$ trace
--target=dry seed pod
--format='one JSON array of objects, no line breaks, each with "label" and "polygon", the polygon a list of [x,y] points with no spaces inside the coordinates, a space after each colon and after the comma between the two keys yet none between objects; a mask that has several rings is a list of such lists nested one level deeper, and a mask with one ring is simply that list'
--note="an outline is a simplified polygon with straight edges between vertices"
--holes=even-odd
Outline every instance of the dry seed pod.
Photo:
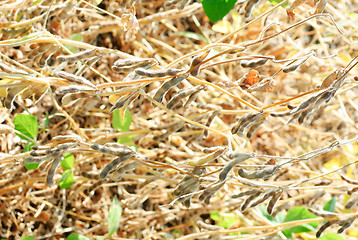
[{"label": "dry seed pod", "polygon": [[331,220],[333,221],[329,221],[322,225],[316,233],[316,237],[319,238],[325,229],[326,229],[335,223],[339,221],[337,220]]},{"label": "dry seed pod", "polygon": [[253,189],[251,190],[247,190],[249,191],[242,192],[238,194],[231,196],[233,198],[238,198],[243,196],[250,195],[257,193],[258,190],[257,189]]},{"label": "dry seed pod", "polygon": [[200,86],[195,92],[191,94],[186,102],[183,107],[185,108],[191,104],[191,103],[195,101],[197,97],[201,90],[202,90],[206,87],[204,86]]},{"label": "dry seed pod", "polygon": [[164,82],[157,91],[154,96],[153,99],[158,102],[161,103],[163,100],[164,95],[173,87],[177,85],[182,81],[188,77],[188,75],[184,75],[186,76],[176,76],[168,81]]},{"label": "dry seed pod", "polygon": [[55,156],[51,155],[47,155],[45,156],[41,156],[29,157],[25,157],[24,160],[28,163],[40,163],[51,159]]},{"label": "dry seed pod", "polygon": [[343,180],[350,184],[358,185],[358,180],[354,180],[349,178],[346,176],[342,174],[341,175],[342,180]]},{"label": "dry seed pod", "polygon": [[135,73],[141,76],[152,77],[160,77],[171,76],[175,76],[179,73],[183,71],[182,69],[172,69],[174,68],[156,70],[150,70],[143,68],[137,68],[136,70],[135,68]]},{"label": "dry seed pod", "polygon": [[331,73],[331,74],[326,77],[325,78],[322,82],[320,88],[326,88],[330,86],[336,78],[340,70],[335,70],[335,71]]},{"label": "dry seed pod", "polygon": [[309,211],[313,214],[317,216],[319,216],[325,218],[333,217],[337,216],[337,213],[333,213],[328,211],[319,211],[312,208],[308,208]]},{"label": "dry seed pod", "polygon": [[207,155],[203,157],[202,157],[192,160],[191,160],[187,163],[192,166],[198,166],[203,165],[215,160],[218,157],[226,150],[226,147],[218,147],[216,151]]},{"label": "dry seed pod", "polygon": [[249,153],[237,153],[233,159],[228,163],[226,164],[220,173],[219,177],[220,181],[221,181],[225,180],[228,174],[231,170],[233,168],[238,164],[248,159],[253,157],[253,154]]},{"label": "dry seed pod", "polygon": [[56,91],[55,93],[58,95],[62,95],[70,93],[74,93],[87,92],[92,93],[100,91],[98,89],[87,86],[77,85],[70,85],[72,86],[67,86],[59,87]]},{"label": "dry seed pod", "polygon": [[[199,186],[200,186],[201,180],[200,178],[196,178],[192,176],[186,175],[180,182],[177,187],[174,191],[173,193],[180,198],[179,200],[179,201],[184,202],[184,204],[188,209],[190,206],[190,199],[191,199],[193,195],[182,198],[181,198],[180,197],[194,192],[198,190]],[[198,168],[194,169],[193,174],[198,175],[205,173],[206,169],[204,168]]]},{"label": "dry seed pod", "polygon": [[115,62],[114,62],[113,66],[117,67],[118,68],[131,66],[135,65],[136,67],[138,64],[142,64],[146,63],[147,64],[151,62],[155,62],[156,60],[152,58],[130,58],[126,59],[120,59]]},{"label": "dry seed pod", "polygon": [[275,206],[278,201],[281,197],[283,193],[282,189],[277,189],[276,192],[278,192],[274,195],[272,197],[269,203],[268,204],[267,208],[267,212],[270,216],[272,214]]},{"label": "dry seed pod", "polygon": [[237,119],[237,121],[232,128],[231,131],[232,134],[236,134],[242,127],[244,125],[246,126],[249,122],[250,121],[255,121],[253,120],[257,117],[256,113],[248,113]]},{"label": "dry seed pod", "polygon": [[358,187],[354,187],[356,188],[352,188],[352,189],[347,191],[347,194],[352,195],[353,193],[358,191]]},{"label": "dry seed pod", "polygon": [[342,227],[336,232],[339,234],[344,232],[344,230],[345,230],[352,225],[356,218],[355,216],[354,218],[350,218],[346,220],[340,221],[338,224]]},{"label": "dry seed pod", "polygon": [[61,150],[66,150],[68,149],[77,147],[79,144],[79,143],[77,140],[76,142],[64,143],[58,145],[57,148]]},{"label": "dry seed pod", "polygon": [[246,19],[250,17],[253,9],[254,7],[260,0],[248,0],[248,1],[245,6],[245,17]]},{"label": "dry seed pod", "polygon": [[208,51],[198,56],[194,57],[191,63],[191,65],[188,71],[191,75],[196,76],[199,74],[200,70],[201,64],[207,56],[208,55],[210,51]]},{"label": "dry seed pod", "polygon": [[262,119],[251,124],[250,124],[247,126],[248,130],[246,134],[246,137],[250,139],[257,129],[264,123],[265,119],[266,118],[262,118]]},{"label": "dry seed pod", "polygon": [[112,147],[108,147],[94,143],[94,144],[91,145],[91,148],[97,151],[99,151],[103,153],[109,154],[122,157],[123,156],[129,154],[134,154],[136,153],[132,150],[124,149],[120,149]]},{"label": "dry seed pod", "polygon": [[62,62],[73,62],[75,61],[84,59],[89,58],[94,56],[98,56],[102,54],[98,48],[93,48],[95,49],[91,49],[80,52],[75,54],[67,55],[61,55],[57,57],[57,61],[58,60]]},{"label": "dry seed pod", "polygon": [[266,115],[264,111],[259,111],[261,112],[254,113],[250,113],[246,114],[240,118],[238,120],[234,125],[231,130],[231,133],[234,134],[238,133],[240,137],[244,135],[244,131],[250,126],[251,126],[256,123],[255,122],[259,120],[259,121],[263,120],[263,119],[265,116]]},{"label": "dry seed pod", "polygon": [[[205,126],[210,127],[210,125],[216,116],[220,113],[220,109],[215,111],[214,111],[210,117],[208,119],[205,125]],[[209,134],[208,130],[206,129],[204,129],[204,138],[207,138]]]},{"label": "dry seed pod", "polygon": [[242,60],[240,63],[241,67],[246,68],[256,68],[265,64],[266,64],[266,62],[270,59],[264,58],[258,58],[260,59],[246,60]]},{"label": "dry seed pod", "polygon": [[289,116],[291,111],[292,110],[287,110],[289,111],[281,112],[276,112],[278,113],[274,112],[272,112],[271,111],[270,116],[275,117],[280,117]]},{"label": "dry seed pod", "polygon": [[73,74],[68,73],[64,71],[55,71],[54,74],[59,77],[64,78],[77,83],[84,84],[93,88],[96,88],[96,86],[91,82],[85,78],[80,76],[77,76]]},{"label": "dry seed pod", "polygon": [[314,13],[315,14],[319,14],[323,12],[325,7],[327,3],[327,0],[319,0],[316,5],[316,9]]},{"label": "dry seed pod", "polygon": [[282,70],[284,73],[288,73],[294,71],[306,62],[306,60],[312,55],[308,55],[308,56],[300,60],[295,61],[284,67]]},{"label": "dry seed pod", "polygon": [[121,163],[126,160],[131,156],[129,155],[124,155],[126,156],[116,158],[113,160],[108,164],[107,164],[101,172],[99,176],[100,176],[100,179],[103,179],[107,177],[109,173],[114,172],[120,163]]},{"label": "dry seed pod", "polygon": [[117,181],[121,179],[123,174],[127,172],[135,169],[141,166],[141,163],[135,161],[130,163],[129,163],[123,166],[124,167],[120,167],[114,172],[113,172],[110,178]]},{"label": "dry seed pod", "polygon": [[248,208],[250,203],[257,197],[262,193],[262,190],[259,190],[257,188],[255,193],[254,193],[245,200],[241,207],[241,212],[243,212]]},{"label": "dry seed pod", "polygon": [[118,143],[114,142],[108,142],[110,143],[105,143],[104,146],[109,147],[117,148],[122,149],[124,149],[135,152],[135,148],[133,147]]},{"label": "dry seed pod", "polygon": [[254,172],[248,172],[241,168],[238,171],[239,176],[243,178],[250,179],[258,179],[265,178],[265,179],[273,175],[279,168],[279,166],[269,166],[262,170],[252,171]]},{"label": "dry seed pod", "polygon": [[358,197],[354,197],[348,201],[345,206],[346,209],[350,209],[357,205],[358,201]]},{"label": "dry seed pod", "polygon": [[63,106],[67,107],[71,106],[77,102],[81,99],[89,97],[88,96],[88,94],[83,92],[78,92],[80,93],[70,93],[66,94],[62,97],[61,102],[63,105]]},{"label": "dry seed pod", "polygon": [[251,207],[254,207],[260,204],[266,200],[271,197],[275,194],[277,193],[277,189],[273,189],[275,190],[271,190],[265,193],[261,198],[257,200],[253,203],[249,206]]},{"label": "dry seed pod", "polygon": [[219,182],[206,189],[205,190],[199,197],[200,202],[201,201],[205,201],[203,202],[207,205],[211,204],[210,203],[210,198],[218,191],[223,187],[227,180],[224,181],[220,182]]},{"label": "dry seed pod", "polygon": [[33,156],[44,156],[48,155],[46,151],[48,149],[38,149],[40,150],[35,150],[30,152],[30,155]]},{"label": "dry seed pod", "polygon": [[177,94],[173,96],[167,104],[167,108],[170,109],[171,109],[177,105],[181,99],[182,99],[196,92],[198,90],[194,88],[189,88],[191,89],[186,89],[180,90]]},{"label": "dry seed pod", "polygon": [[250,92],[259,91],[264,92],[269,91],[273,91],[276,85],[276,83],[272,77],[271,77],[263,79],[259,82],[256,83],[248,88],[247,91]]},{"label": "dry seed pod", "polygon": [[151,58],[134,58],[130,59],[120,59],[116,61],[112,67],[112,70],[116,72],[126,72],[134,70],[136,68],[146,68],[149,66],[151,67],[157,64],[157,62],[155,59]]},{"label": "dry seed pod", "polygon": [[136,90],[135,90],[128,95],[125,95],[117,99],[117,100],[111,108],[110,107],[109,113],[112,113],[115,109],[119,109],[126,105],[126,102],[127,104],[129,100],[130,101],[133,96],[140,90],[138,89]]},{"label": "dry seed pod", "polygon": [[53,180],[56,170],[58,166],[61,161],[62,156],[57,156],[52,162],[47,174],[46,181],[49,186],[52,186],[54,184],[54,180]]},{"label": "dry seed pod", "polygon": [[59,135],[52,138],[52,142],[63,142],[76,141],[78,142],[82,140],[80,136],[73,134],[69,135]]}]

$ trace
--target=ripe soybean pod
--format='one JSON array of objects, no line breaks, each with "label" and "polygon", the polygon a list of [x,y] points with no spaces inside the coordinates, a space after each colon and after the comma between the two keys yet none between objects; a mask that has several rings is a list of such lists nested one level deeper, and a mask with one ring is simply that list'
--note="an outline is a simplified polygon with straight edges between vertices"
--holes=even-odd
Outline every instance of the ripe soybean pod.
[{"label": "ripe soybean pod", "polygon": [[57,57],[57,61],[58,60],[62,62],[73,62],[79,60],[86,59],[84,58],[89,58],[93,56],[97,56],[102,54],[98,48],[93,48],[95,49],[91,49],[80,52],[75,54],[67,55],[61,55]]},{"label": "ripe soybean pod", "polygon": [[137,68],[136,70],[135,68],[135,73],[141,76],[152,77],[160,77],[171,76],[175,76],[179,73],[183,71],[182,69],[170,69],[172,68],[167,69],[155,70],[151,70],[143,68]]},{"label": "ripe soybean pod", "polygon": [[58,166],[61,161],[62,156],[57,156],[52,162],[49,169],[47,174],[46,181],[49,186],[52,186],[54,184],[54,180],[53,180],[56,170]]},{"label": "ripe soybean pod", "polygon": [[250,179],[255,179],[266,178],[272,175],[278,170],[279,166],[269,166],[262,170],[252,171],[254,172],[248,172],[241,168],[238,171],[239,176],[243,178]]},{"label": "ripe soybean pod", "polygon": [[118,166],[118,165],[126,160],[132,156],[129,154],[128,154],[121,157],[116,158],[113,160],[108,164],[105,167],[101,172],[99,176],[100,176],[100,179],[103,179],[107,177],[109,173],[113,172]]},{"label": "ripe soybean pod", "polygon": [[184,75],[182,76],[176,76],[169,80],[163,83],[155,94],[153,98],[156,101],[160,103],[164,100],[163,99],[164,96],[170,89],[171,88],[177,85],[182,81],[188,77],[188,75]]},{"label": "ripe soybean pod", "polygon": [[264,58],[258,58],[260,59],[246,60],[242,60],[240,63],[241,67],[246,68],[256,68],[265,64],[266,64],[266,62],[270,59]]},{"label": "ripe soybean pod", "polygon": [[236,153],[232,160],[227,164],[224,167],[220,173],[219,178],[220,181],[224,181],[226,178],[228,174],[231,170],[233,168],[238,164],[248,159],[253,157],[253,154],[251,153]]}]

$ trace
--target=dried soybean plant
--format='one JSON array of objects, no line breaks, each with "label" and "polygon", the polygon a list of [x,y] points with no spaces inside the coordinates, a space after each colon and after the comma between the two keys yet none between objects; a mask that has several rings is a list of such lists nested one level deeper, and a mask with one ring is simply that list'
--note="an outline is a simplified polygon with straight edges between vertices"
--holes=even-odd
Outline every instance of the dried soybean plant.
[{"label": "dried soybean plant", "polygon": [[[305,223],[321,222],[309,235],[318,237],[331,231],[351,237],[358,204],[356,172],[358,104],[356,94],[356,31],[354,2],[346,1],[341,2],[286,0],[273,7],[269,1],[238,1],[233,10],[222,22],[210,23],[203,11],[202,4],[194,1],[76,1],[9,1],[0,6],[1,14],[0,53],[1,141],[0,170],[1,236],[12,239],[34,234],[39,238],[65,239],[72,231],[93,238],[106,236],[107,230],[106,220],[113,196],[117,195],[123,211],[117,236],[124,238],[143,239],[177,238],[181,239],[228,238],[230,233],[240,233],[245,239],[260,238],[290,237],[286,229]],[[14,120],[17,114],[31,114],[37,119],[38,133],[33,139],[23,133]],[[268,215],[287,216],[294,207],[301,207],[319,217],[272,224]],[[73,185],[64,189],[58,184],[68,171],[74,174]],[[333,213],[321,209],[329,200],[337,203]],[[72,169],[66,169],[64,160],[71,153],[75,159]],[[222,224],[227,214],[236,220],[229,226]],[[26,170],[24,164],[39,163],[38,169]],[[295,233],[294,238],[300,238],[302,233]],[[120,125],[129,120],[127,128]]]}]

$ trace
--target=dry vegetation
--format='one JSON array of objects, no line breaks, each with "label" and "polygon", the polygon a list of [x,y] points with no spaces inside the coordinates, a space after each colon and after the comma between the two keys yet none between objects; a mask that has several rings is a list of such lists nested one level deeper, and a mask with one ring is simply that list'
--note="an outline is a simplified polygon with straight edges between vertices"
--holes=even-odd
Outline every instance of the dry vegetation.
[{"label": "dry vegetation", "polygon": [[[357,239],[357,194],[357,135],[358,107],[355,57],[358,53],[358,5],[356,1],[328,1],[323,15],[313,15],[316,10],[313,1],[307,1],[294,9],[294,18],[289,6],[273,6],[267,1],[259,1],[249,17],[247,3],[237,3],[224,20],[214,25],[204,13],[201,3],[191,1],[181,9],[182,0],[169,6],[162,0],[123,1],[119,0],[87,1],[78,0],[58,1],[7,0],[0,3],[0,91],[2,102],[0,119],[0,236],[10,240],[35,234],[36,239],[65,239],[73,231],[92,239],[107,236],[109,208],[116,195],[123,210],[118,231],[110,238],[117,239],[255,239],[284,238],[283,230],[306,223],[316,223],[315,230],[296,234],[295,239],[315,239],[317,230],[329,227],[322,235],[340,230],[343,239]],[[14,118],[22,113],[35,115],[39,126],[36,138],[23,137],[15,128]],[[72,153],[76,159],[73,168],[74,182],[72,186],[60,188],[58,183],[66,167],[57,167],[64,153]],[[288,211],[296,206],[309,209],[320,218],[282,222]],[[23,162],[41,162],[38,169],[27,170]],[[331,199],[335,214],[322,211],[323,206]],[[132,123],[126,114],[126,123],[120,120],[126,110],[132,114]],[[29,143],[37,144],[31,151],[23,152]],[[323,80],[338,69],[344,69],[327,80]]]}]

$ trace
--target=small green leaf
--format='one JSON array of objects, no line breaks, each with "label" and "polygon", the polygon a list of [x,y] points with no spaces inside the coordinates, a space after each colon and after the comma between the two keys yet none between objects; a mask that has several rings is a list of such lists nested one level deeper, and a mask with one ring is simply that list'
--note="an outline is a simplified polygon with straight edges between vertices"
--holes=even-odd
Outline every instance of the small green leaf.
[{"label": "small green leaf", "polygon": [[44,126],[45,128],[48,127],[49,123],[49,114],[50,113],[46,112],[45,125]]},{"label": "small green leaf", "polygon": [[[286,216],[284,220],[284,222],[289,222],[298,220],[309,219],[313,219],[318,217],[311,213],[307,210],[307,209],[301,206],[297,206],[299,207],[295,207],[288,211]],[[286,237],[291,238],[292,238],[292,233],[299,233],[313,231],[315,230],[319,223],[317,222],[311,222],[313,223],[304,224],[286,229],[282,231]]]},{"label": "small green leaf", "polygon": [[[78,33],[75,33],[71,35],[70,34],[69,39],[72,40],[82,42],[83,42],[83,38],[82,34]],[[71,45],[69,45],[65,44],[64,46],[69,49],[72,53],[77,53],[79,51],[78,48]]]},{"label": "small green leaf", "polygon": [[210,218],[216,221],[216,225],[224,228],[227,229],[231,226],[238,221],[238,217],[233,213],[222,213],[219,211],[212,211],[210,214]]},{"label": "small green leaf", "polygon": [[117,109],[113,111],[112,120],[112,127],[118,130],[122,130],[124,132],[130,131],[129,130],[132,120],[132,116],[131,113],[127,110],[125,110],[124,117],[122,120],[120,117],[120,111],[121,110]]},{"label": "small green leaf", "polygon": [[330,200],[324,205],[323,210],[333,212],[335,211],[336,199],[335,195],[331,200]]},{"label": "small green leaf", "polygon": [[210,214],[210,218],[215,221],[219,221],[220,219],[220,211],[216,210],[212,211]]},{"label": "small green leaf", "polygon": [[31,235],[31,236],[24,237],[19,240],[34,240],[35,239],[35,235]]},{"label": "small green leaf", "polygon": [[343,240],[345,239],[341,236],[335,233],[330,233],[326,234],[319,238],[321,240]]},{"label": "small green leaf", "polygon": [[221,20],[234,6],[237,0],[202,0],[202,5],[205,13],[213,23],[214,22]]},{"label": "small green leaf", "polygon": [[59,183],[60,188],[63,189],[69,188],[74,183],[74,179],[72,171],[69,169],[65,171],[62,176],[58,183]]},{"label": "small green leaf", "polygon": [[29,170],[37,169],[39,165],[39,163],[27,163],[25,160],[24,163],[25,167],[28,171]]},{"label": "small green leaf", "polygon": [[[282,2],[284,0],[268,0],[271,4],[272,5],[274,6]],[[288,3],[286,3],[281,6],[281,7],[286,8],[284,7],[288,6]]]},{"label": "small green leaf", "polygon": [[108,221],[109,227],[108,234],[106,238],[107,239],[117,231],[119,227],[119,223],[121,218],[122,213],[122,209],[120,204],[117,198],[117,196],[114,196],[109,212]]},{"label": "small green leaf", "polygon": [[63,157],[61,161],[61,166],[65,169],[67,170],[73,168],[75,160],[74,156],[72,154],[68,153],[66,153]]},{"label": "small green leaf", "polygon": [[[37,120],[35,116],[27,114],[19,114],[15,116],[14,121],[15,129],[23,134],[28,137],[32,139],[36,139],[38,127],[37,129]],[[21,138],[27,140],[25,137],[19,134],[16,134]]]},{"label": "small green leaf", "polygon": [[76,233],[72,233],[65,239],[68,240],[90,240],[90,238],[84,236]]},{"label": "small green leaf", "polygon": [[185,31],[183,32],[179,32],[173,35],[180,36],[182,36],[196,40],[201,41],[206,43],[208,42],[206,38],[201,34],[195,32]]},{"label": "small green leaf", "polygon": [[[37,169],[40,163],[29,163],[25,161],[24,162],[25,167],[28,171],[29,170]],[[27,152],[31,150],[31,147],[35,145],[36,144],[28,141],[25,148],[24,147],[24,152]]]}]

